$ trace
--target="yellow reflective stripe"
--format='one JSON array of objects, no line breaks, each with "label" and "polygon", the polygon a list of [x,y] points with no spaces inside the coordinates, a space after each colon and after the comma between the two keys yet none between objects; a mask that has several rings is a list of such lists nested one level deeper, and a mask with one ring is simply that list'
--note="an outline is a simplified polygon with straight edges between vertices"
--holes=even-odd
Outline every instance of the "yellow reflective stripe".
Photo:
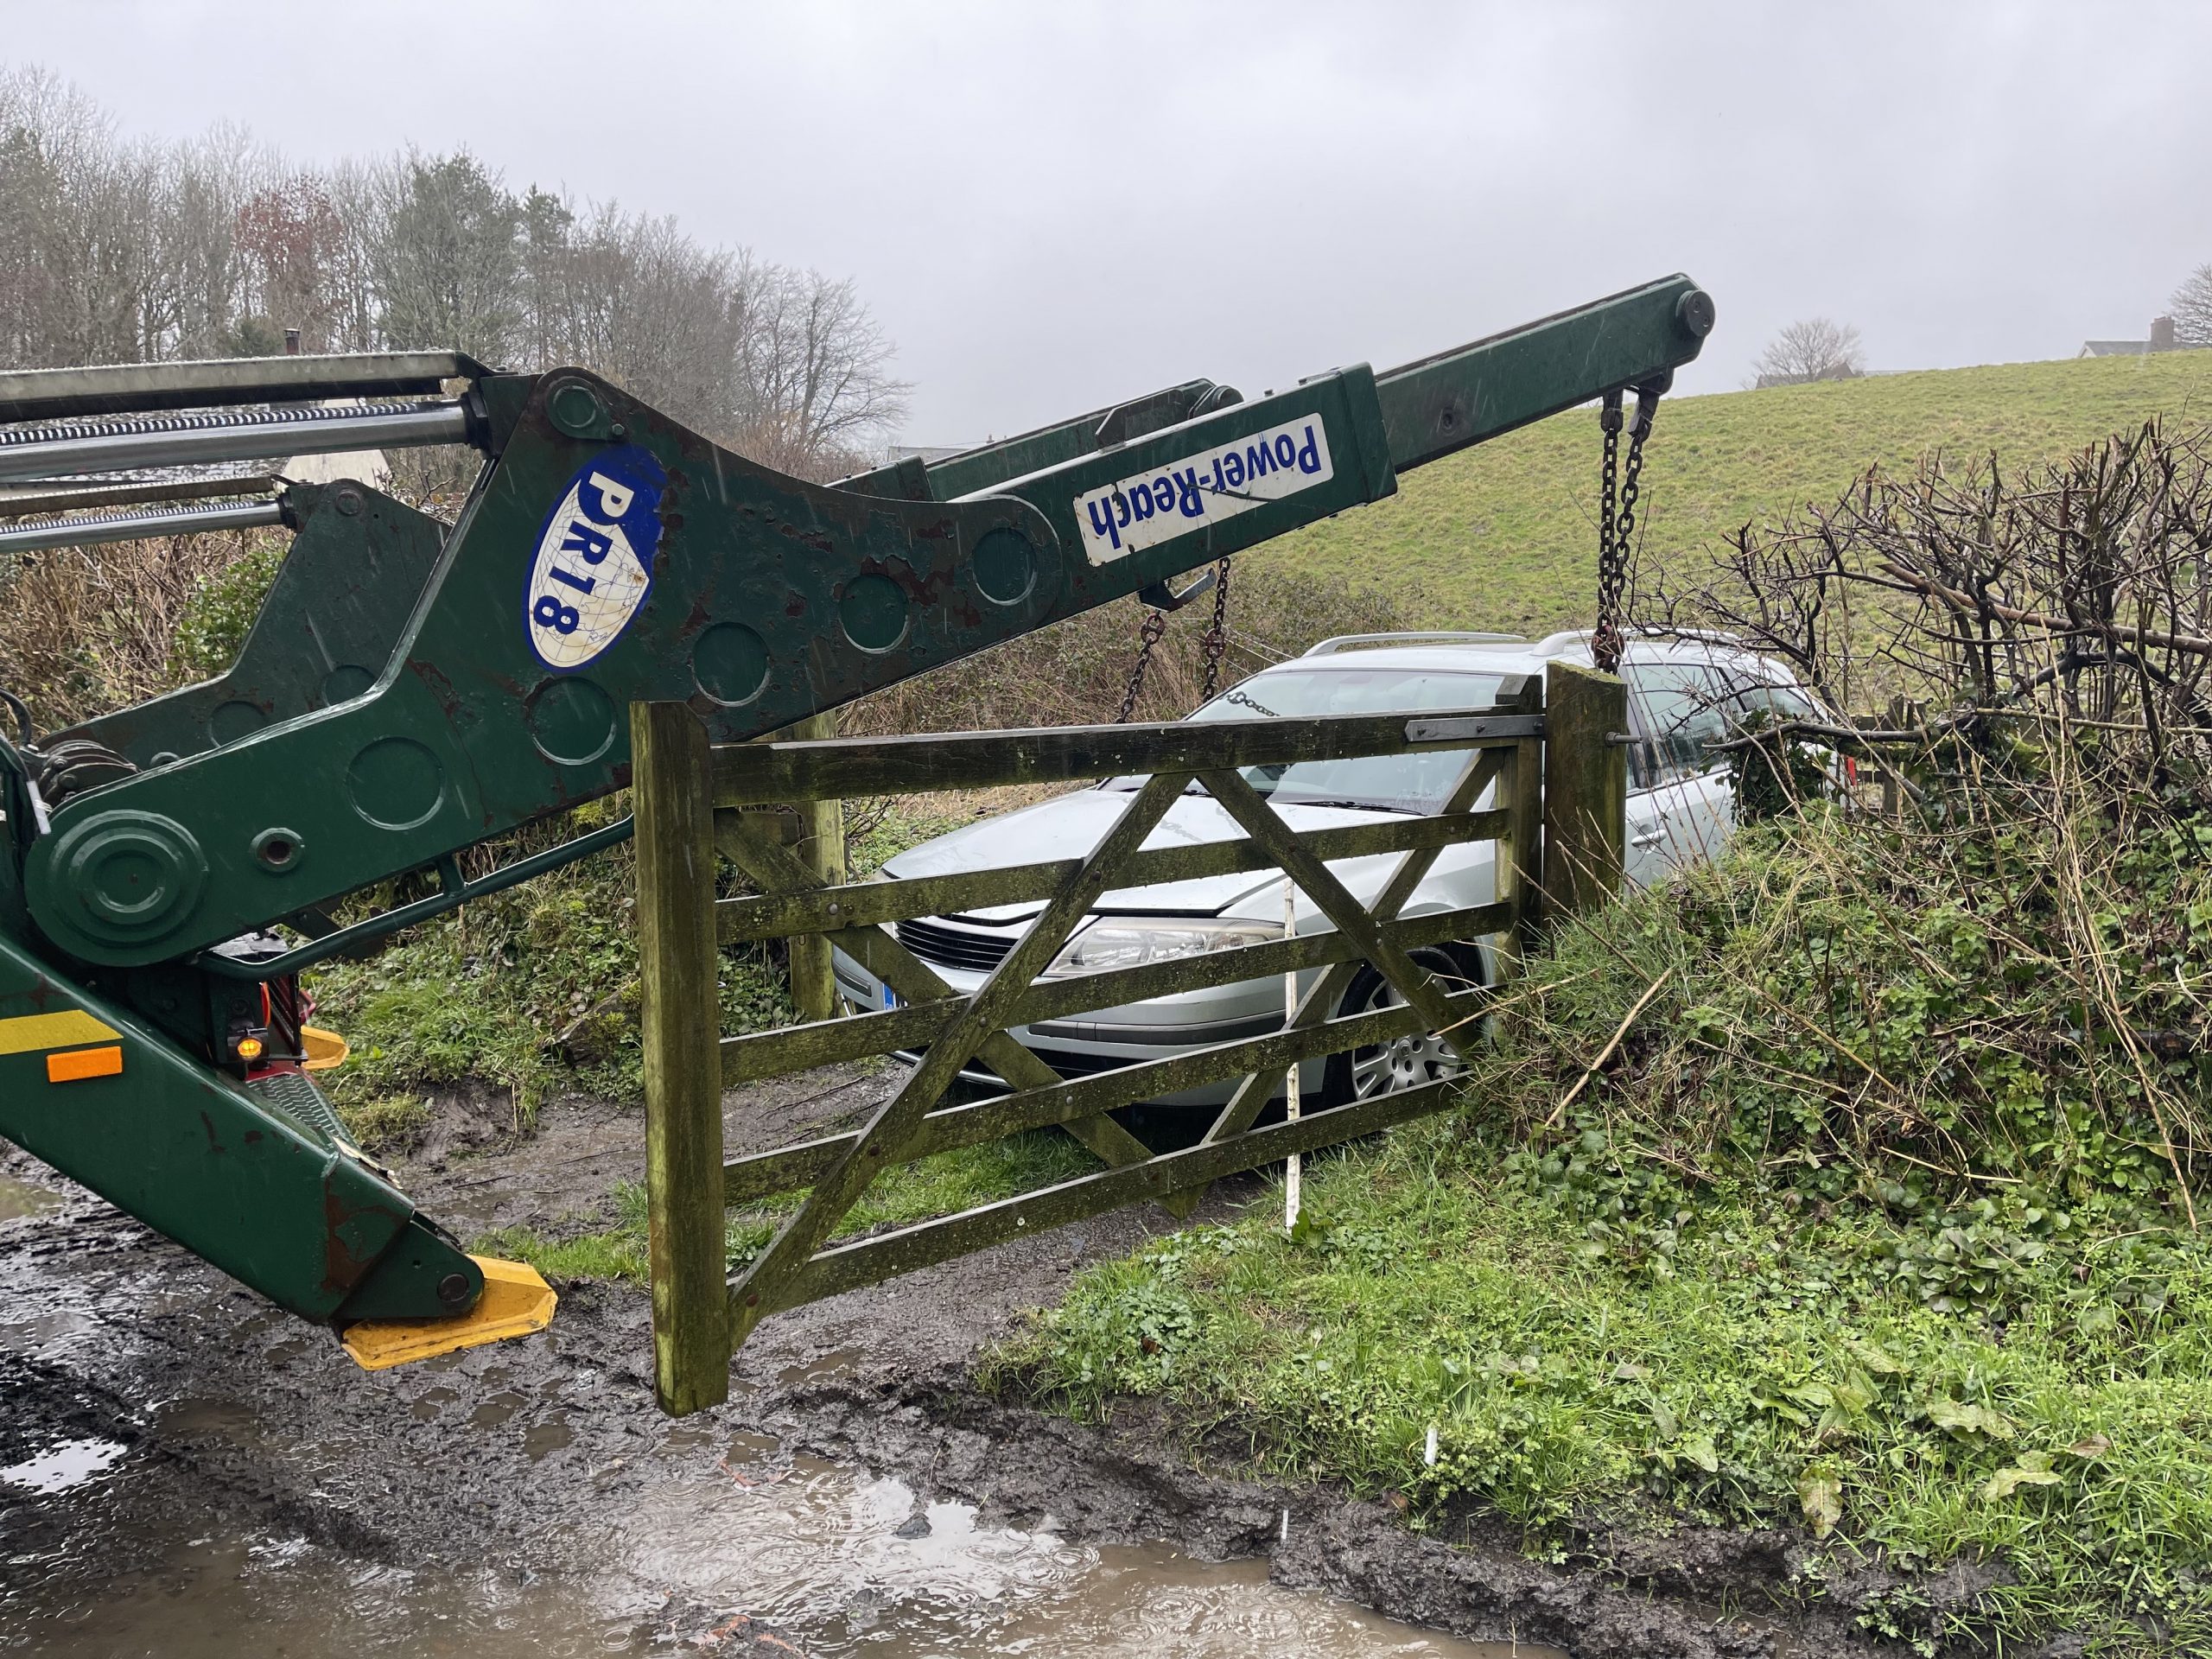
[{"label": "yellow reflective stripe", "polygon": [[81,1008],[56,1013],[0,1019],[0,1056],[116,1039],[122,1034]]}]

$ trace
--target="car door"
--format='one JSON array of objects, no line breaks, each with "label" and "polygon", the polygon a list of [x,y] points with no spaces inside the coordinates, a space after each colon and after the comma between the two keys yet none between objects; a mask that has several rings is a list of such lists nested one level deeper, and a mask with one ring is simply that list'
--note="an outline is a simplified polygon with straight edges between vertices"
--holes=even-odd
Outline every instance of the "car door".
[{"label": "car door", "polygon": [[[1644,779],[1641,807],[1632,793],[1629,814],[1629,872],[1632,879],[1652,880],[1718,854],[1733,825],[1733,792],[1725,759],[1707,753],[1706,745],[1725,739],[1728,730],[1724,710],[1730,690],[1709,663],[1674,658],[1624,664]],[[1637,855],[1646,858],[1650,874],[1638,875]]]},{"label": "car door", "polygon": [[1628,698],[1631,741],[1628,753],[1628,790],[1625,804],[1624,876],[1631,886],[1648,886],[1664,879],[1669,871],[1667,826],[1662,813],[1667,799],[1660,783],[1655,744],[1643,718],[1637,698]]}]

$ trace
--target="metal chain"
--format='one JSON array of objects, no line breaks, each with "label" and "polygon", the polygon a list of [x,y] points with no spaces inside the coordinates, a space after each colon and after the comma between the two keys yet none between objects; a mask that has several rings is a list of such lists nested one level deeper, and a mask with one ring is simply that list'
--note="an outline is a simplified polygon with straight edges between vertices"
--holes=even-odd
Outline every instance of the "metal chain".
[{"label": "metal chain", "polygon": [[1654,423],[1662,386],[1649,385],[1637,388],[1636,412],[1628,424],[1628,452],[1624,467],[1618,459],[1619,434],[1623,424],[1622,394],[1618,389],[1607,393],[1600,408],[1603,438],[1597,621],[1592,637],[1592,662],[1604,672],[1617,673],[1624,642],[1624,599],[1633,541],[1644,444]]},{"label": "metal chain", "polygon": [[1211,624],[1200,639],[1205,671],[1201,702],[1211,702],[1218,689],[1221,666],[1227,643],[1226,619],[1231,574],[1231,557],[1224,555],[1217,564]]},{"label": "metal chain", "polygon": [[1621,652],[1620,607],[1625,580],[1625,557],[1617,538],[1616,504],[1619,435],[1623,422],[1622,391],[1618,387],[1605,393],[1600,411],[1603,445],[1599,530],[1597,612],[1591,643],[1592,663],[1601,672],[1617,673]]},{"label": "metal chain", "polygon": [[1141,628],[1139,650],[1128,679],[1116,723],[1128,723],[1133,716],[1147,673],[1153,652],[1166,629],[1166,613],[1154,608],[1148,613]]},{"label": "metal chain", "polygon": [[1638,390],[1637,411],[1629,424],[1629,449],[1623,469],[1619,512],[1614,539],[1616,556],[1624,579],[1628,560],[1633,552],[1632,536],[1635,525],[1644,444],[1654,423],[1659,393]]}]

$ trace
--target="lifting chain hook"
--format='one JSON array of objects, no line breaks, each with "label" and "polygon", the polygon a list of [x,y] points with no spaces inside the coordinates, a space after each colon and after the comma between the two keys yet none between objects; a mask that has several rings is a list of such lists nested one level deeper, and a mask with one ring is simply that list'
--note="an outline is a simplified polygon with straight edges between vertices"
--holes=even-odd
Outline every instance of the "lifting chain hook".
[{"label": "lifting chain hook", "polygon": [[1115,724],[1128,723],[1133,716],[1147,673],[1154,650],[1166,630],[1166,612],[1156,607],[1148,613],[1141,628],[1139,648]]},{"label": "lifting chain hook", "polygon": [[[1226,615],[1231,571],[1231,557],[1224,555],[1219,561],[1213,577],[1213,603],[1210,624],[1201,637],[1201,654],[1204,668],[1202,702],[1211,701],[1219,689],[1221,666],[1226,647]],[[1148,672],[1154,649],[1163,636],[1166,626],[1166,610],[1156,607],[1149,611],[1141,629],[1139,647],[1115,723],[1128,723],[1133,717]]]},{"label": "lifting chain hook", "polygon": [[1201,640],[1205,671],[1201,702],[1211,702],[1218,690],[1222,663],[1226,646],[1226,618],[1231,573],[1231,557],[1224,555],[1218,562],[1211,622]]},{"label": "lifting chain hook", "polygon": [[1653,424],[1663,383],[1637,386],[1637,406],[1633,419],[1628,423],[1629,442],[1624,469],[1619,460],[1619,438],[1624,422],[1622,388],[1605,392],[1600,408],[1602,448],[1597,617],[1592,637],[1592,663],[1601,671],[1618,674],[1624,640],[1623,601],[1632,548],[1644,443]]}]

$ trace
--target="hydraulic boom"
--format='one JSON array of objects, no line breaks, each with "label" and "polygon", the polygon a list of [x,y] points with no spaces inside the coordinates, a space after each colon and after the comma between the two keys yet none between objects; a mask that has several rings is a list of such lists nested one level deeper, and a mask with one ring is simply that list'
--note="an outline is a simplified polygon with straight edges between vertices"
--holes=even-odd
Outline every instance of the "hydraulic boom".
[{"label": "hydraulic boom", "polygon": [[[462,852],[626,785],[628,702],[685,700],[721,743],[751,738],[1127,594],[1160,594],[1176,575],[1395,491],[1398,474],[1622,386],[1651,386],[1696,356],[1714,315],[1707,296],[1679,275],[1380,374],[1354,365],[1255,399],[1201,379],[931,464],[905,462],[823,487],[722,449],[587,372],[505,374],[448,353],[28,372],[1,376],[0,483],[33,491],[0,512],[65,511],[68,518],[0,533],[0,551],[276,523],[296,537],[238,662],[225,676],[60,732],[0,741],[0,1132],[299,1315],[386,1333],[356,1357],[429,1352],[543,1321],[529,1287],[469,1257],[351,1144],[306,1072],[315,1052],[296,974],[315,961],[620,840],[621,823],[468,882]],[[411,444],[472,445],[485,464],[451,530],[365,484],[178,477],[175,467]],[[336,902],[404,872],[437,871],[434,896],[341,929]]]}]

